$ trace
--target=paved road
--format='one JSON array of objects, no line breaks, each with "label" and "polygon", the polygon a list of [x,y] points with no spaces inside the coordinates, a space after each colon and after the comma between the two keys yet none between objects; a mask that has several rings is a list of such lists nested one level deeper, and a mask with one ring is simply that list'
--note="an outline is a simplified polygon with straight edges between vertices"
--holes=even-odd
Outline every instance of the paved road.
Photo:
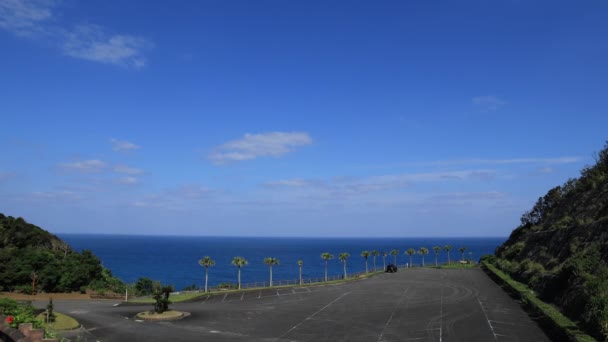
[{"label": "paved road", "polygon": [[394,274],[383,274],[369,279],[336,285],[318,286],[276,290],[272,289],[203,298],[194,302],[171,305],[173,309],[190,312],[190,316],[178,321],[166,322],[138,322],[133,315],[148,309],[152,306],[113,306],[115,302],[99,301],[56,301],[56,310],[70,314],[82,323],[83,327],[78,333],[82,341],[312,341],[362,341],[366,342],[415,341],[550,341],[521,307],[479,269],[418,269],[401,270]]}]

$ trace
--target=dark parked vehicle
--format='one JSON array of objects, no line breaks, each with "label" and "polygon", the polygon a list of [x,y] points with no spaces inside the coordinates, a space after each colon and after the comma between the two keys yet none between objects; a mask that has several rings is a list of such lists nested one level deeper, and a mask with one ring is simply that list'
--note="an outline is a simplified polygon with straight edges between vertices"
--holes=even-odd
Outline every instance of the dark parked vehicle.
[{"label": "dark parked vehicle", "polygon": [[397,271],[398,267],[392,264],[390,264],[386,266],[386,268],[385,272],[392,273],[398,272]]}]

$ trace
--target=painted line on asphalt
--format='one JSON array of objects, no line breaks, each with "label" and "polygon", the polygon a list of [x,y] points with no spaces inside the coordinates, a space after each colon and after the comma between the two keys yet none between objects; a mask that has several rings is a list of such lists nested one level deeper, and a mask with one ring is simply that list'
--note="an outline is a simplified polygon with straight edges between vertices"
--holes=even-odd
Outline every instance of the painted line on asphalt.
[{"label": "painted line on asphalt", "polygon": [[282,338],[290,333],[296,329],[300,326],[305,322],[314,318],[314,316],[315,316],[323,311],[329,307],[336,302],[340,300],[351,293],[352,292],[348,292],[343,294],[326,305],[303,320],[301,321],[286,332],[280,336],[274,339],[274,341],[276,341]]},{"label": "painted line on asphalt", "polygon": [[390,324],[396,311],[402,303],[405,298],[408,298],[405,296],[409,289],[409,287],[408,286],[402,293],[398,302],[394,307],[387,321],[378,338],[378,342],[381,342],[385,331],[388,327]]},{"label": "painted line on asphalt", "polygon": [[241,296],[240,300],[243,301],[243,300],[245,293],[244,291]]},{"label": "painted line on asphalt", "polygon": [[222,300],[222,302],[224,302],[228,294],[226,293]]},{"label": "painted line on asphalt", "polygon": [[479,299],[479,297],[476,298],[479,304],[486,319],[490,329],[494,337],[494,340],[497,341],[497,336],[492,325],[486,312],[484,308],[484,307]]}]

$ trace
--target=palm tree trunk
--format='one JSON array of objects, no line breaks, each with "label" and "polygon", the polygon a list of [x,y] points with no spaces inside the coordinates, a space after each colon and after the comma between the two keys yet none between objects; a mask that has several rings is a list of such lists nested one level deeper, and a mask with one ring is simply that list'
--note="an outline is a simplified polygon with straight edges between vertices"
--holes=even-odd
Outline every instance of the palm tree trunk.
[{"label": "palm tree trunk", "polygon": [[448,254],[448,264],[451,264],[450,255],[449,250],[447,254]]},{"label": "palm tree trunk", "polygon": [[208,292],[208,269],[206,266],[205,271],[205,293]]},{"label": "palm tree trunk", "polygon": [[386,258],[387,257],[383,256],[383,269],[386,270]]},{"label": "palm tree trunk", "polygon": [[366,269],[366,273],[369,273],[368,268],[368,261],[366,258],[365,263]]},{"label": "palm tree trunk", "polygon": [[438,263],[437,258],[438,257],[436,253],[435,258],[435,265],[436,267]]},{"label": "palm tree trunk", "polygon": [[374,272],[378,271],[377,270],[376,263],[376,259],[375,255],[373,259],[374,265]]},{"label": "palm tree trunk", "polygon": [[410,259],[409,257],[410,260],[409,265],[410,269],[413,265],[412,264],[412,255],[410,255]]},{"label": "palm tree trunk", "polygon": [[302,284],[302,268],[300,265],[299,270],[299,281],[301,287]]},{"label": "palm tree trunk", "polygon": [[238,271],[238,288],[240,291],[241,287],[241,270],[239,266]]},{"label": "palm tree trunk", "polygon": [[344,261],[344,279],[348,278],[347,277],[346,265],[346,261]]},{"label": "palm tree trunk", "polygon": [[270,267],[270,287],[274,286],[273,285],[272,274],[272,264]]},{"label": "palm tree trunk", "polygon": [[327,259],[325,262],[325,282],[329,281],[328,280],[327,269]]},{"label": "palm tree trunk", "polygon": [[425,264],[424,261],[424,254],[422,257],[422,266],[423,268]]}]

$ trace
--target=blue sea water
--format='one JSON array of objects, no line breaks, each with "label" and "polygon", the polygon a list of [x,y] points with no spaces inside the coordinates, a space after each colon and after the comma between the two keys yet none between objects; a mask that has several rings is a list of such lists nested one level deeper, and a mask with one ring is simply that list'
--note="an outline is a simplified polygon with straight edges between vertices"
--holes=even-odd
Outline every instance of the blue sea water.
[{"label": "blue sea water", "polygon": [[[193,284],[200,287],[204,286],[204,268],[198,265],[198,259],[209,255],[217,264],[209,270],[209,285],[213,286],[222,283],[229,282],[236,283],[237,269],[230,264],[234,256],[240,256],[248,259],[248,264],[242,268],[242,283],[268,282],[269,272],[268,266],[262,262],[267,257],[273,257],[280,260],[280,265],[273,267],[273,280],[298,280],[298,271],[297,260],[303,260],[303,278],[321,278],[324,274],[324,262],[319,255],[324,252],[332,253],[336,257],[328,263],[328,276],[338,276],[343,274],[343,266],[337,258],[339,253],[348,252],[351,256],[347,261],[347,273],[365,272],[365,260],[360,255],[363,250],[390,251],[397,248],[400,252],[397,263],[401,265],[409,261],[409,257],[403,253],[409,248],[427,247],[431,252],[424,257],[426,265],[434,263],[433,246],[452,245],[451,260],[459,260],[462,256],[458,249],[461,245],[467,247],[464,257],[476,260],[482,255],[494,253],[495,248],[507,238],[490,237],[486,238],[286,238],[251,237],[148,236],[59,234],[74,250],[89,249],[100,258],[104,266],[110,269],[114,275],[128,283],[135,283],[141,276],[174,285],[177,290]],[[439,256],[439,263],[447,263],[447,254],[442,250]],[[419,265],[422,259],[420,255],[413,255],[413,264]],[[378,256],[376,262],[378,269],[382,268],[383,262],[382,257]],[[389,255],[385,262],[392,263],[394,258]],[[369,266],[373,270],[373,259],[370,255]]]}]

